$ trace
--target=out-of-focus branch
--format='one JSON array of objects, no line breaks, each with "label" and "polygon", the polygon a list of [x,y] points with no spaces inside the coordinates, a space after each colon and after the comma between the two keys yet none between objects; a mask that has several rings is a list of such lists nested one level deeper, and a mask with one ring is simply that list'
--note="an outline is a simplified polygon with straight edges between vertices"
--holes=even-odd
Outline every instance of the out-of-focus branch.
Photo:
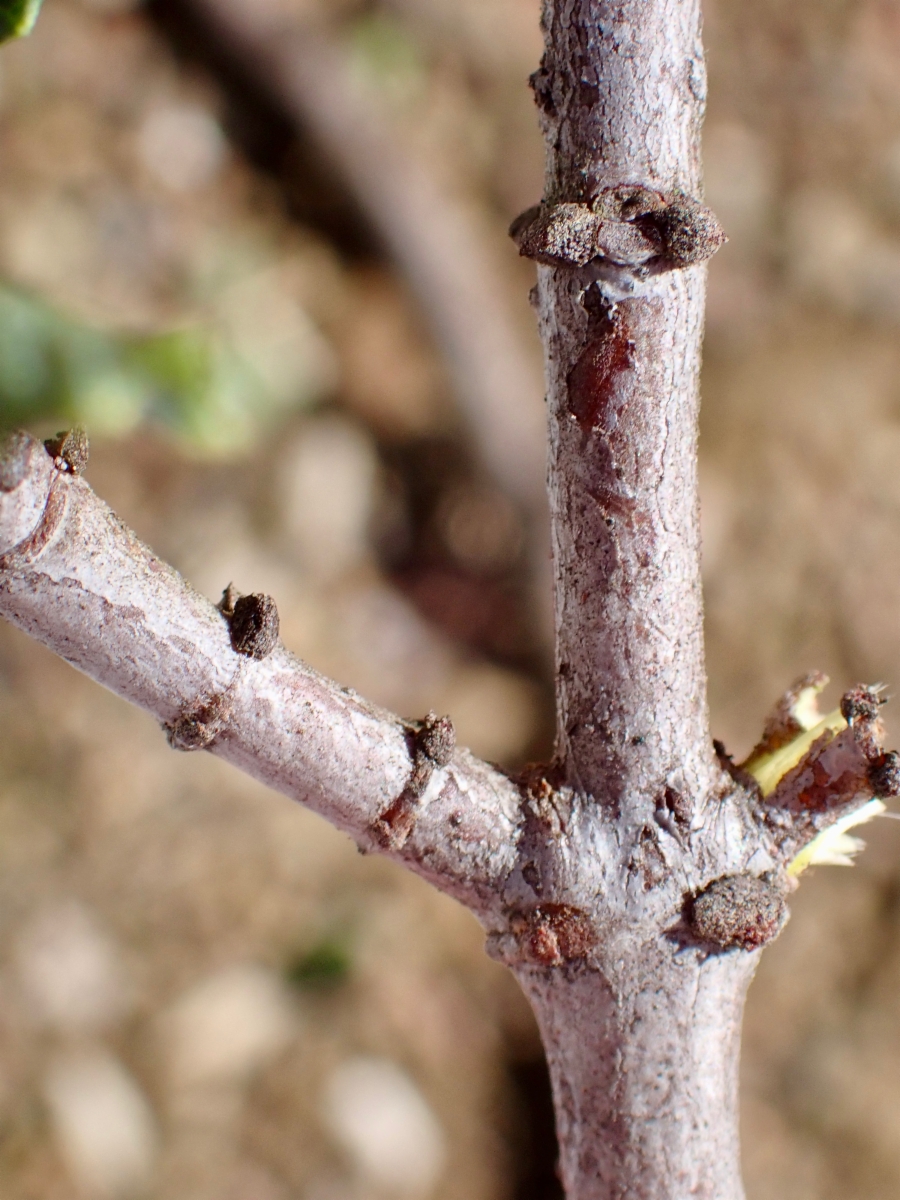
[{"label": "out-of-focus branch", "polygon": [[234,56],[257,73],[302,128],[312,134],[351,187],[357,201],[411,285],[448,364],[462,410],[482,460],[501,486],[546,528],[545,433],[539,365],[513,319],[499,279],[496,242],[474,211],[460,198],[446,193],[428,166],[398,142],[370,89],[363,88],[344,49],[322,31],[273,14],[271,6],[244,3],[240,0],[184,0]]},{"label": "out-of-focus branch", "polygon": [[453,747],[452,725],[431,715],[421,723],[405,723],[314,672],[277,644],[277,618],[265,598],[235,607],[231,589],[218,610],[150,552],[94,494],[63,456],[54,458],[34,439],[19,433],[0,450],[0,613],[94,679],[156,716],[178,749],[208,749],[270,786],[306,804],[352,836],[362,848],[384,850],[487,918],[514,860],[520,796],[515,785],[498,771]]}]

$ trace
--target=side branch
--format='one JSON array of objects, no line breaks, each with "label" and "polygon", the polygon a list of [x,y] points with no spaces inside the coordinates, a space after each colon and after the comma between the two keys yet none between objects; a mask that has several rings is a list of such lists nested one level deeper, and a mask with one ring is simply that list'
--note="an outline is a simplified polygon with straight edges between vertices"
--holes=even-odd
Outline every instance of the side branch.
[{"label": "side branch", "polygon": [[[0,451],[0,614],[109,689],[150,712],[165,727],[171,744],[182,749],[206,749],[279,791],[307,805],[353,837],[364,850],[383,850],[487,918],[514,860],[519,791],[503,774],[453,746],[446,728],[440,749],[432,747],[434,718],[426,719],[423,732],[319,675],[287,652],[273,636],[273,607],[267,597],[243,606],[230,589],[217,609],[137,539],[95,495],[71,464],[25,434],[16,434]],[[403,796],[404,837],[385,839],[383,822]],[[421,786],[423,748],[430,753],[427,786]]]}]

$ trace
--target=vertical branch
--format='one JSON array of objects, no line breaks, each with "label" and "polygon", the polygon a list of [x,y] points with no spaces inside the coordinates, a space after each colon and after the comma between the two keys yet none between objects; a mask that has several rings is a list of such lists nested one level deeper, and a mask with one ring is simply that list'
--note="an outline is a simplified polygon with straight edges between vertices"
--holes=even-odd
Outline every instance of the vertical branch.
[{"label": "vertical branch", "polygon": [[[782,895],[759,876],[774,864],[752,825],[744,795],[715,763],[708,727],[702,629],[696,460],[699,373],[705,289],[704,262],[724,240],[714,216],[699,202],[699,133],[706,90],[698,0],[544,0],[546,53],[532,81],[548,145],[544,200],[516,221],[511,231],[522,253],[539,263],[536,301],[545,350],[549,412],[549,485],[554,547],[559,775],[536,790],[530,811],[534,837],[521,843],[533,859],[521,874],[538,901],[519,921],[529,938],[509,956],[542,1026],[553,1083],[564,1182],[569,1200],[669,1200],[689,1196],[741,1200],[737,1121],[737,1051],[744,993],[763,941],[775,936],[786,915]],[[693,918],[693,898],[707,891],[726,934],[715,946]],[[715,881],[731,880],[722,899]]]},{"label": "vertical branch", "polygon": [[519,972],[519,979],[536,1012],[554,1086],[561,1172],[568,1200],[688,1200],[744,1200],[736,1129],[740,1027],[745,993],[756,966],[756,956],[730,955],[714,959],[702,970],[693,964],[681,970],[639,958],[633,970],[599,980],[592,973],[540,978],[537,972]]},{"label": "vertical branch", "polygon": [[545,56],[532,81],[547,143],[546,185],[547,199],[590,200],[604,188],[630,182],[693,195],[701,185],[700,134],[706,96],[706,76],[699,0],[628,0],[616,4],[601,0],[545,0],[542,19],[546,42]]},{"label": "vertical branch", "polygon": [[698,797],[707,790],[712,765],[707,721],[702,629],[696,472],[697,377],[704,291],[702,278],[668,275],[655,285],[653,293],[608,307],[595,298],[593,310],[579,296],[579,279],[544,267],[540,287],[543,332],[548,346],[550,418],[550,491],[554,536],[557,651],[558,743],[570,783],[620,812],[658,795],[679,771],[678,790]]},{"label": "vertical branch", "polygon": [[717,234],[697,249],[712,216],[695,203],[700,178],[699,133],[706,87],[697,0],[545,0],[546,54],[532,81],[547,141],[546,205],[578,205],[579,214],[600,221],[589,262],[561,263],[539,253],[538,304],[546,354],[550,416],[550,490],[554,535],[558,669],[558,748],[571,785],[592,795],[616,812],[641,808],[678,772],[680,789],[697,796],[707,791],[713,770],[707,726],[696,482],[696,435],[705,274],[698,262],[722,240]]}]

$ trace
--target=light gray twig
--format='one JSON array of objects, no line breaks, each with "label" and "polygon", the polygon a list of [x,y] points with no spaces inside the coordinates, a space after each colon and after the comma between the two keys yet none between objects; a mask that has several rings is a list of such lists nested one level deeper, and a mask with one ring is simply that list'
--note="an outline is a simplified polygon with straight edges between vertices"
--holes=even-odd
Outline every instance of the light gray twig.
[{"label": "light gray twig", "polygon": [[[415,728],[316,673],[270,639],[257,637],[244,653],[245,631],[236,640],[227,615],[194,590],[135,537],[79,476],[58,467],[40,442],[19,433],[0,451],[0,613],[91,677],[156,716],[176,748],[209,750],[279,791],[301,801],[350,834],[364,849],[385,849],[380,817],[407,791],[418,767]],[[485,916],[497,905],[497,894],[514,861],[519,792],[506,776],[461,750],[439,756],[401,844],[387,848],[423,876]],[[254,596],[255,608],[263,624],[272,625],[271,600]]]}]

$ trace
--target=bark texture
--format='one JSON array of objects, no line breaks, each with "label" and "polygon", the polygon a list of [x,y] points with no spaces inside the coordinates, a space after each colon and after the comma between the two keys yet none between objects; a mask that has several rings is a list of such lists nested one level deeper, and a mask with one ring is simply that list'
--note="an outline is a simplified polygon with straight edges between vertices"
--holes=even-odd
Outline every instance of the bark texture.
[{"label": "bark texture", "polygon": [[[721,955],[702,966],[695,961],[680,963],[660,953],[653,972],[645,954],[637,961],[624,960],[600,978],[588,971],[573,977],[532,972],[519,977],[538,1017],[557,1100],[561,1172],[568,1196],[699,1197],[714,1199],[741,1195],[739,1155],[732,1124],[738,1077],[741,1010],[756,960],[746,955]],[[667,1182],[668,1192],[649,1176],[648,1163]]]},{"label": "bark texture", "polygon": [[[305,803],[356,839],[363,849],[387,851],[479,912],[490,909],[513,861],[519,792],[505,776],[460,749],[442,763],[417,763],[418,723],[403,722],[312,671],[279,645],[262,659],[236,652],[227,617],[142,544],[76,474],[58,468],[40,443],[19,434],[0,459],[0,613],[78,668],[157,718],[176,749],[208,749],[279,791]],[[382,818],[405,792],[416,769],[419,789],[402,842],[384,834]]]},{"label": "bark texture", "polygon": [[[761,846],[713,755],[706,708],[696,475],[698,388],[705,285],[705,268],[639,270],[610,254],[581,265],[539,266],[537,301],[546,357],[550,435],[550,488],[556,589],[558,754],[562,781],[577,799],[586,841],[604,848],[602,935],[573,980],[570,965],[518,971],[545,1031],[556,1099],[566,1194],[578,1200],[672,1200],[694,1196],[733,1200],[741,1196],[737,1134],[737,1050],[742,1002],[756,956],[743,950],[715,955],[683,945],[677,932],[687,898],[717,876],[769,870],[775,863]],[[638,189],[660,195],[662,205],[681,193],[696,200],[700,181],[699,136],[706,87],[698,4],[688,0],[547,0],[544,7],[546,54],[532,81],[547,141],[546,204],[576,203],[603,210],[607,197]],[[580,896],[589,895],[598,855],[570,851]]]},{"label": "bark texture", "polygon": [[[519,941],[498,934],[492,946],[514,968],[537,1013],[551,1066],[566,1194],[572,1200],[741,1200],[736,1071],[743,999],[762,945],[776,936],[787,917],[785,865],[802,841],[875,793],[874,776],[891,774],[893,757],[882,755],[876,696],[866,688],[860,709],[809,737],[797,764],[765,798],[755,777],[714,754],[708,726],[702,632],[696,439],[706,260],[725,237],[700,198],[700,130],[706,89],[698,4],[693,0],[544,0],[546,52],[532,83],[548,146],[545,194],[510,230],[523,253],[539,262],[536,300],[546,359],[557,650],[557,762],[531,788],[516,874],[507,889],[508,908],[521,911]],[[802,816],[789,806],[800,788]]]},{"label": "bark texture", "polygon": [[[712,753],[707,724],[702,638],[696,458],[698,389],[705,283],[703,266],[634,279],[626,265],[612,279],[591,281],[592,271],[540,267],[539,312],[546,353],[550,415],[550,486],[556,562],[560,747],[571,782],[614,809],[632,812],[652,799],[673,772],[687,774],[680,789],[701,796],[711,782]],[[551,0],[543,10],[548,49],[533,82],[548,145],[546,198],[589,201],[627,185],[695,195],[699,187],[699,136],[705,88],[699,5],[678,0],[636,0],[623,4]]]}]

